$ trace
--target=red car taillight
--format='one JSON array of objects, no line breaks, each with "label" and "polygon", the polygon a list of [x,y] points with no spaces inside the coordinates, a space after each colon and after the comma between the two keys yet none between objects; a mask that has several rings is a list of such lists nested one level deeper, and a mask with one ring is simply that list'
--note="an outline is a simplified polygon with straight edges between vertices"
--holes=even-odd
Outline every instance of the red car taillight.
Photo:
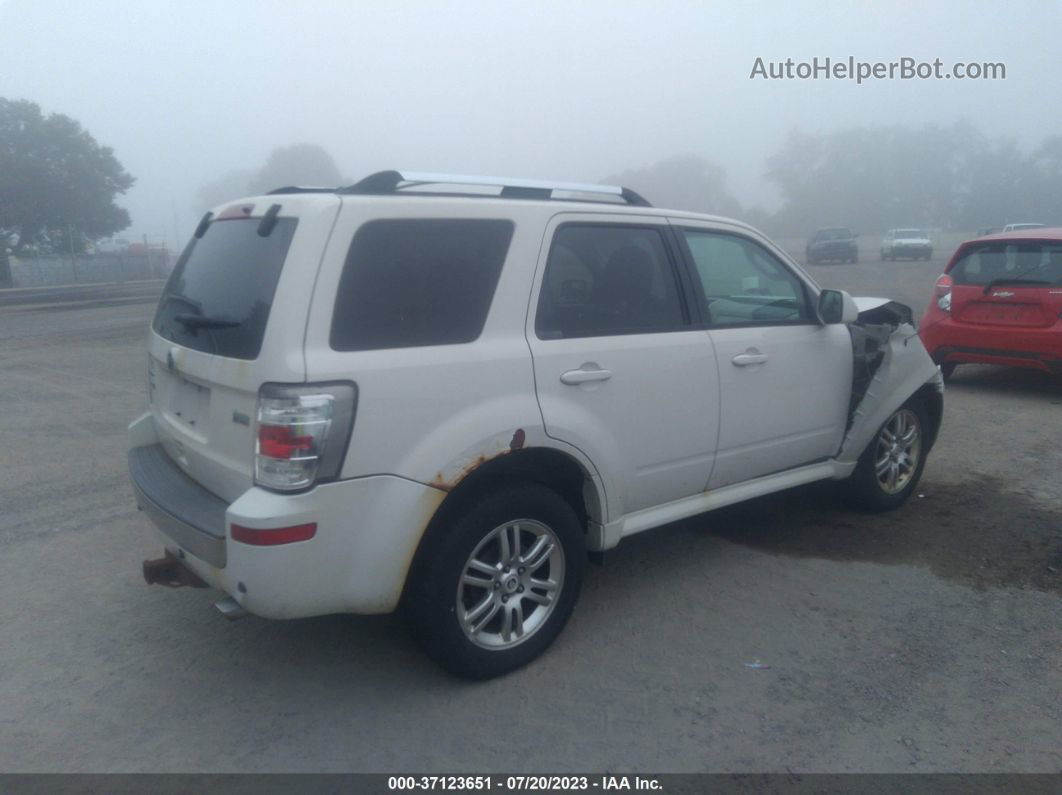
[{"label": "red car taillight", "polygon": [[264,384],[259,391],[256,422],[255,485],[275,490],[290,491],[305,489],[319,482],[336,478],[340,471],[353,423],[356,398],[356,386],[349,383],[336,384],[298,385]]},{"label": "red car taillight", "polygon": [[947,274],[942,274],[938,279],[935,288],[935,300],[938,307],[942,310],[950,313],[951,305],[951,297],[953,281],[951,277]]}]

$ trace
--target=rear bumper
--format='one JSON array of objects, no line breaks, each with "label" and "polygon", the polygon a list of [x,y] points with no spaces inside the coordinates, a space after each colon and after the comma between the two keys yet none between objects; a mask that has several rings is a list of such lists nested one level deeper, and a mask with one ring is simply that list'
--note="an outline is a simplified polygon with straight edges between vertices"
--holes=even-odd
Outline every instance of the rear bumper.
[{"label": "rear bumper", "polygon": [[932,246],[906,245],[904,246],[893,246],[890,252],[893,256],[900,257],[919,257],[932,256]]},{"label": "rear bumper", "polygon": [[858,249],[852,246],[836,246],[832,247],[811,248],[807,253],[807,258],[832,259],[850,258],[857,255]]},{"label": "rear bumper", "polygon": [[[446,495],[437,489],[396,476],[375,476],[324,484],[302,494],[278,494],[254,486],[229,505],[209,493],[172,464],[157,444],[135,447],[129,452],[130,471],[139,504],[153,522],[163,546],[206,583],[231,595],[245,611],[268,618],[292,618],[335,613],[387,613],[398,607],[408,571],[425,528]],[[258,529],[272,529],[316,522],[317,533],[309,540],[275,546],[254,546],[231,539],[231,524]]]},{"label": "rear bumper", "polygon": [[181,548],[216,568],[224,568],[226,564],[226,503],[185,475],[165,452],[160,443],[131,449],[127,456],[131,479],[138,505],[160,529]]},{"label": "rear bumper", "polygon": [[949,317],[927,317],[923,322],[921,335],[926,348],[936,363],[982,363],[1024,367],[1062,374],[1062,321],[1045,328],[990,326],[956,322]]}]

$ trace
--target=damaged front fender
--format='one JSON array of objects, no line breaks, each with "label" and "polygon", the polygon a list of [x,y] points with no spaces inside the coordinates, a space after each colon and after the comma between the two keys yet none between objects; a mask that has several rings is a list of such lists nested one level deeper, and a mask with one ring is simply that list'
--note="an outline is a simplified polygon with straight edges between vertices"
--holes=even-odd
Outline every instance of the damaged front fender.
[{"label": "damaged front fender", "polygon": [[[928,355],[917,334],[911,309],[905,305],[887,299],[855,298],[860,313],[858,319],[848,326],[852,337],[854,363],[852,389],[846,433],[836,459],[840,463],[854,464],[889,416],[919,391],[927,388],[937,401],[943,393],[943,381],[939,369]],[[941,413],[939,407],[931,407],[930,413],[938,423]],[[931,428],[928,436],[930,445],[935,438],[937,428]]]}]

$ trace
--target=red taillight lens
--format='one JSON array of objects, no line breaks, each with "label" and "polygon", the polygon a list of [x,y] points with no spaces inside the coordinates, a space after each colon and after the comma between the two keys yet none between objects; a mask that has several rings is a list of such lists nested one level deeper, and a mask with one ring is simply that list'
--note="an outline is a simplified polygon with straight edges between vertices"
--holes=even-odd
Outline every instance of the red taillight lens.
[{"label": "red taillight lens", "polygon": [[293,543],[310,539],[316,534],[317,523],[308,523],[299,525],[281,528],[265,529],[250,528],[234,524],[231,525],[231,536],[233,540],[250,545],[261,546],[272,546]]},{"label": "red taillight lens", "polygon": [[935,288],[935,300],[938,307],[945,312],[950,312],[951,306],[951,295],[953,283],[953,279],[947,274],[942,274],[938,279]]},{"label": "red taillight lens", "polygon": [[313,437],[308,435],[296,435],[290,426],[268,425],[260,425],[258,431],[258,449],[260,454],[271,458],[288,459],[296,457],[298,453],[311,451],[313,447]]},{"label": "red taillight lens", "polygon": [[255,440],[255,484],[278,491],[294,491],[311,487],[318,481],[337,478],[351,431],[356,400],[356,385],[349,383],[330,383],[314,385],[264,384],[259,391]]}]

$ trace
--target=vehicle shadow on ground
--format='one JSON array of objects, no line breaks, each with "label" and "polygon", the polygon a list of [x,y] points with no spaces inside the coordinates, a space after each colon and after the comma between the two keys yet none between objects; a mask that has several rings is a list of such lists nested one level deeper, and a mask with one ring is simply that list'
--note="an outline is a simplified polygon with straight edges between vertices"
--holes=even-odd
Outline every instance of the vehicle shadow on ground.
[{"label": "vehicle shadow on ground", "polygon": [[913,498],[901,509],[881,514],[864,514],[847,509],[837,498],[835,484],[825,484],[774,496],[720,510],[686,522],[689,528],[768,553],[836,560],[924,566],[943,579],[978,587],[997,586],[1029,588],[1062,594],[1062,516],[1026,496],[1007,491],[999,480],[979,474],[960,484],[935,484],[924,480]]},{"label": "vehicle shadow on ground", "polygon": [[1053,374],[1035,370],[989,365],[971,365],[958,365],[947,384],[947,388],[974,389],[980,392],[994,392],[1000,394],[1045,395],[1056,399],[1051,402],[1062,405],[1062,375]]},{"label": "vehicle shadow on ground", "polygon": [[[936,484],[927,481],[903,508],[885,514],[864,514],[847,509],[838,499],[835,484],[821,484],[725,508],[628,539],[606,555],[603,567],[588,566],[581,613],[590,617],[592,636],[609,636],[618,629],[597,624],[598,617],[627,602],[673,598],[681,583],[696,582],[726,558],[725,546],[731,542],[766,554],[924,567],[945,580],[981,588],[993,586],[1034,589],[1062,595],[1062,517],[1025,496],[1006,491],[999,480],[979,475],[961,484]],[[380,616],[335,615],[281,623],[248,617],[230,628],[238,637],[236,656],[253,661],[252,665],[268,680],[291,668],[312,669],[319,687],[340,692],[353,676],[365,687],[383,692],[402,685],[392,697],[398,705],[438,691],[440,682],[451,683],[445,690],[454,694],[483,685],[454,678],[432,664],[409,635],[399,614]],[[555,673],[550,665],[537,665],[520,673],[533,679]]]}]

